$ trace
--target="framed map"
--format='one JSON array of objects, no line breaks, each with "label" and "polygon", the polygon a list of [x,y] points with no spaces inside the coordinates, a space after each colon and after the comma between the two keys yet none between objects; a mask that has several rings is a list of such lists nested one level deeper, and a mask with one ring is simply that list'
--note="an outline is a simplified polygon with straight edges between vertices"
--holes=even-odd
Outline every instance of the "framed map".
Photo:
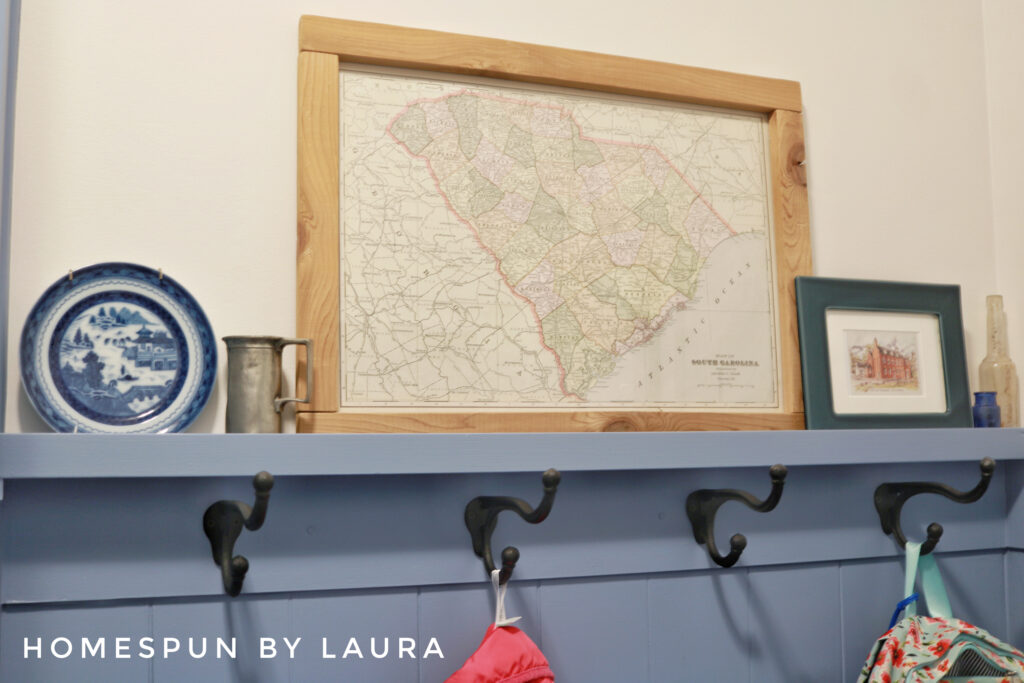
[{"label": "framed map", "polygon": [[792,278],[810,271],[799,90],[795,83],[475,37],[304,16],[300,26],[298,331],[319,346],[313,403],[298,418],[299,431],[533,431],[799,428],[803,421]]}]

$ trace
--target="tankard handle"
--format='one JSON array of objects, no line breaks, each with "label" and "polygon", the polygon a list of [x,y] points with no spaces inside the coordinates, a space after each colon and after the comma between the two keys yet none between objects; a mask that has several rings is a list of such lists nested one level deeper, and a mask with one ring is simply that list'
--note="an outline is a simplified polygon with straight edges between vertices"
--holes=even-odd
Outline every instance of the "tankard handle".
[{"label": "tankard handle", "polygon": [[294,338],[282,338],[275,343],[279,352],[285,345],[304,345],[306,348],[306,397],[301,399],[296,397],[278,398],[274,399],[274,404],[276,412],[280,413],[283,405],[288,402],[309,403],[313,392],[313,341],[310,339]]}]

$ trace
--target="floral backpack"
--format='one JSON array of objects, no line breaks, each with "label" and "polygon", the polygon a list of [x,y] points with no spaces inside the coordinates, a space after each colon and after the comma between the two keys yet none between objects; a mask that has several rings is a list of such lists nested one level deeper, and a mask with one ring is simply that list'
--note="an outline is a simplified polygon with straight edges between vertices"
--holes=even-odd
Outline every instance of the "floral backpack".
[{"label": "floral backpack", "polygon": [[[920,556],[920,543],[906,543],[907,564],[904,594],[910,596],[899,605],[889,630],[875,644],[861,672],[858,683],[909,683],[945,681],[949,683],[1024,683],[1024,653],[999,640],[984,630],[952,617],[948,598],[934,558],[930,555]],[[913,590],[920,563],[922,590],[931,616],[917,616]],[[904,605],[907,613],[903,620],[896,621]]]}]

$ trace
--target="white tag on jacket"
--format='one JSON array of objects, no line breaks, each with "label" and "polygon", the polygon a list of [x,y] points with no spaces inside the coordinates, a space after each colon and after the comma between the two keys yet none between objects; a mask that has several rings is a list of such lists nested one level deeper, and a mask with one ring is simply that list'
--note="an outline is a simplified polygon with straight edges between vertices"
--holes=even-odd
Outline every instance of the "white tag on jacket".
[{"label": "white tag on jacket", "polygon": [[494,623],[495,627],[509,626],[520,620],[519,616],[510,618],[506,617],[505,608],[505,597],[507,590],[508,584],[503,585],[499,585],[500,570],[496,569],[491,571],[491,579],[495,594],[496,600],[496,606]]}]

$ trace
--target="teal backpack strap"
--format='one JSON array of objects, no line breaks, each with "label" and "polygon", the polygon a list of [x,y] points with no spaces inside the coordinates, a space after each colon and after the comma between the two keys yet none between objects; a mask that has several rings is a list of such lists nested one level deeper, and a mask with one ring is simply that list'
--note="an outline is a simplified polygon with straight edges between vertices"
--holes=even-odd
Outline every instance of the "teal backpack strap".
[{"label": "teal backpack strap", "polygon": [[[904,595],[909,596],[913,591],[918,568],[920,568],[922,590],[930,616],[951,618],[952,614],[947,593],[936,562],[932,554],[920,556],[920,543],[906,542],[906,567],[904,589]],[[907,606],[907,616],[916,616],[916,604],[913,603]]]},{"label": "teal backpack strap", "polygon": [[922,587],[930,616],[951,618],[952,614],[948,596],[934,556],[930,553],[920,558],[919,564]]},{"label": "teal backpack strap", "polygon": [[[906,556],[905,580],[903,594],[905,598],[914,593],[914,586],[916,582],[917,571],[921,544],[908,541],[905,546]],[[916,602],[912,602],[906,606],[906,616],[911,617],[917,615],[917,606]]]}]

